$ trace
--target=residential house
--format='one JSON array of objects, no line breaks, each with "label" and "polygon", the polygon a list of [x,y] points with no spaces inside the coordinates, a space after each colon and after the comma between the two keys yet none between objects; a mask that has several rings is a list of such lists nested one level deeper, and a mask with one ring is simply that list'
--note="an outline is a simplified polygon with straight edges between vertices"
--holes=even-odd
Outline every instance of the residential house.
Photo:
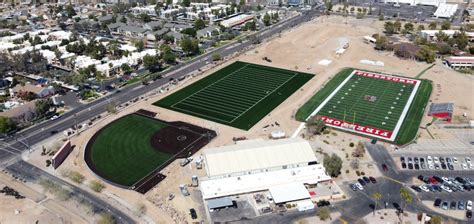
[{"label": "residential house", "polygon": [[444,64],[453,69],[470,69],[474,68],[474,57],[457,57],[453,56],[446,59],[445,58]]},{"label": "residential house", "polygon": [[140,38],[145,37],[147,30],[141,27],[132,26],[126,25],[125,25],[118,27],[117,30],[118,33],[127,37],[134,38]]},{"label": "residential house", "polygon": [[114,16],[112,15],[107,15],[99,17],[97,19],[100,24],[105,24],[103,23],[108,24],[116,21],[114,21]]},{"label": "residential house", "polygon": [[220,32],[220,30],[218,26],[208,26],[210,27],[206,27],[197,31],[197,37],[200,38],[208,38],[213,36],[213,32],[219,34]]},{"label": "residential house", "polygon": [[54,95],[55,91],[53,87],[52,86],[46,87],[45,87],[38,85],[34,85],[30,83],[26,83],[25,85],[18,84],[14,87],[10,89],[9,89],[11,97],[20,97],[25,94],[29,92],[31,92],[37,95],[37,97],[42,98]]},{"label": "residential house", "polygon": [[107,26],[108,29],[110,33],[114,34],[118,34],[118,28],[122,26],[123,26],[127,25],[124,23],[120,23],[121,22],[117,23],[112,23],[108,25]]},{"label": "residential house", "polygon": [[0,117],[5,117],[9,118],[15,122],[16,123],[20,124],[24,124],[29,122],[33,120],[37,115],[36,108],[36,104],[35,106],[36,101],[31,101],[21,105],[13,108],[7,111],[1,112],[0,113]]},{"label": "residential house", "polygon": [[167,33],[166,35],[172,36],[174,39],[174,44],[177,44],[180,40],[184,38],[185,35],[184,34],[172,31],[172,32]]}]

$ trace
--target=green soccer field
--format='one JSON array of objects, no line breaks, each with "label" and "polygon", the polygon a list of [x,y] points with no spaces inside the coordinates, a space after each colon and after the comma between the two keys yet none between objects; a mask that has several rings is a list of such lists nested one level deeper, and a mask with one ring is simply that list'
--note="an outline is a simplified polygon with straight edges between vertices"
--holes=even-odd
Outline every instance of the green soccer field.
[{"label": "green soccer field", "polygon": [[[429,82],[369,72],[360,71],[365,74],[377,75],[377,77],[383,76],[383,79],[357,75],[354,69],[344,69],[331,80],[315,95],[299,109],[296,115],[297,120],[303,121],[312,114],[320,116],[330,126],[365,135],[395,142],[398,144],[404,144],[412,140],[415,136],[431,91]],[[408,80],[416,82],[416,84],[401,82],[397,80]],[[386,80],[388,76],[390,80]]]},{"label": "green soccer field", "polygon": [[153,134],[167,125],[158,121],[135,114],[130,114],[105,127],[96,137],[91,149],[91,158],[96,170],[101,177],[124,186],[131,186],[139,180],[155,169],[174,155],[161,152],[153,148],[150,144],[150,140]]},{"label": "green soccer field", "polygon": [[312,74],[304,73],[247,63],[241,62],[236,62],[200,80],[185,88],[180,90],[161,100],[154,103],[154,105],[202,118],[241,129],[248,130],[264,117],[313,77]]}]

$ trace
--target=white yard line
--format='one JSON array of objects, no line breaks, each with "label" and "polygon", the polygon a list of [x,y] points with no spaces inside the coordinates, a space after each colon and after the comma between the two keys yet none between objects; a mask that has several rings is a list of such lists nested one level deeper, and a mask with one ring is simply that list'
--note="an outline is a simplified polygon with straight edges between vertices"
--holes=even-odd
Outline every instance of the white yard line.
[{"label": "white yard line", "polygon": [[392,141],[394,141],[400,129],[407,114],[412,102],[414,99],[416,95],[418,89],[421,84],[421,81],[419,80],[418,79],[416,85],[415,83],[415,88],[413,89],[409,98],[399,119],[395,128],[392,134],[391,142]]},{"label": "white yard line", "polygon": [[277,87],[275,88],[268,94],[264,97],[259,100],[250,107],[243,112],[237,117],[233,119],[230,123],[231,123],[240,117],[254,107],[258,104],[263,100],[265,99],[288,82],[294,78],[297,74],[298,73],[294,73],[293,76],[290,77],[284,82]]}]

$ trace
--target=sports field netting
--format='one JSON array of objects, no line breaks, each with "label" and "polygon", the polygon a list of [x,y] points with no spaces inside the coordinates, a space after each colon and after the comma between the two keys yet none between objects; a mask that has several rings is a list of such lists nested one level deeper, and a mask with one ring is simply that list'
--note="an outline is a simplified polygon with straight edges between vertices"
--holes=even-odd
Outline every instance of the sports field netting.
[{"label": "sports field netting", "polygon": [[303,73],[242,62],[236,62],[193,84],[155,103],[155,105],[231,126],[245,130],[249,129],[262,118],[313,77],[311,74]]}]

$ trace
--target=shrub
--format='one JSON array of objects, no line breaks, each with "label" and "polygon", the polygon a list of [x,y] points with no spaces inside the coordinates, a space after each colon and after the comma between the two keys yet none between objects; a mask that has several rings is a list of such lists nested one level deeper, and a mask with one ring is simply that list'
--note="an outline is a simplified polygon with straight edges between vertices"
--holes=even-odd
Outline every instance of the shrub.
[{"label": "shrub", "polygon": [[101,192],[105,187],[100,181],[92,180],[91,182],[90,180],[89,186],[93,191],[97,192]]},{"label": "shrub", "polygon": [[352,141],[349,145],[350,147],[354,147],[355,145]]},{"label": "shrub", "polygon": [[360,176],[360,171],[356,170],[356,175],[359,176]]},{"label": "shrub", "polygon": [[363,176],[365,175],[365,172],[362,171],[360,174]]},{"label": "shrub", "polygon": [[351,171],[348,170],[346,170],[346,174],[347,174]]},{"label": "shrub", "polygon": [[330,212],[328,208],[326,207],[322,207],[324,208],[320,208],[317,213],[320,219],[321,220],[323,221],[329,218],[330,218]]}]

